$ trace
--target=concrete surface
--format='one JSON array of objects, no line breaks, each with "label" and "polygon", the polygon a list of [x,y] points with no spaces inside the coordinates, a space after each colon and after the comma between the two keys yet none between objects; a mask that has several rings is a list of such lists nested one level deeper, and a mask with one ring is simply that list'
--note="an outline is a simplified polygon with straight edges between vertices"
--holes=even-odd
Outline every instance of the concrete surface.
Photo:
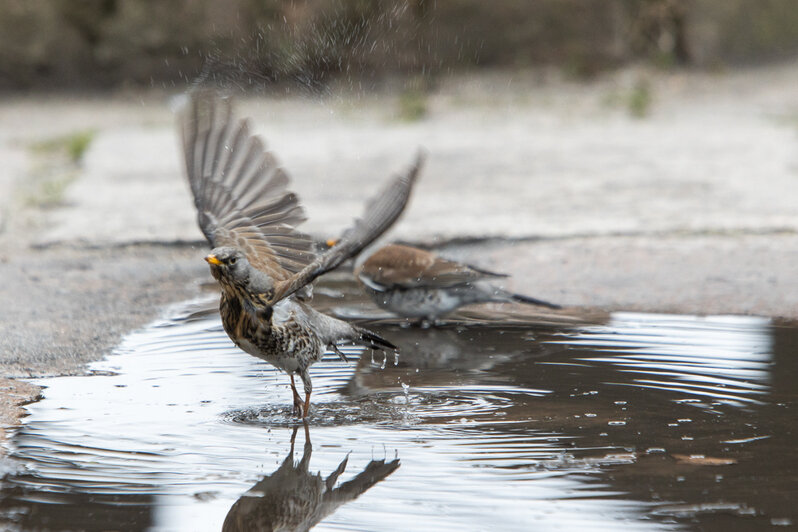
[{"label": "concrete surface", "polygon": [[[428,99],[429,118],[409,124],[394,117],[397,105],[392,98],[362,98],[359,102],[340,96],[318,101],[295,99],[244,101],[239,106],[240,115],[253,117],[254,124],[291,175],[310,215],[304,229],[318,235],[333,234],[361,210],[363,196],[374,192],[385,177],[407,165],[420,145],[431,154],[407,215],[394,232],[395,239],[433,242],[455,238],[522,238],[694,232],[797,231],[798,97],[791,88],[798,83],[798,68],[727,75],[632,73],[587,85],[536,82],[530,78],[497,77],[448,81]],[[80,180],[67,190],[66,206],[50,214],[50,227],[37,238],[39,244],[79,240],[101,245],[113,243],[189,241],[199,239],[185,183],[171,114],[164,100],[127,104],[125,120],[102,128],[88,151]],[[623,102],[642,77],[650,79],[651,115],[642,119],[631,118]],[[86,115],[103,111],[84,101]],[[114,112],[126,104],[116,100],[109,111]]]},{"label": "concrete surface", "polygon": [[[567,313],[620,309],[696,313],[752,313],[798,320],[798,104],[798,63],[779,67],[718,74],[653,72],[632,69],[586,84],[565,83],[544,73],[499,73],[444,80],[424,99],[428,116],[417,122],[402,121],[398,97],[331,94],[319,101],[291,97],[248,99],[239,103],[240,114],[250,116],[291,176],[311,218],[303,228],[320,238],[337,235],[360,211],[364,197],[374,192],[388,175],[409,163],[420,145],[429,152],[429,160],[408,212],[389,238],[439,247],[442,253],[513,275],[507,287],[570,306]],[[195,296],[208,276],[201,258],[204,249],[181,168],[170,95],[153,93],[79,98],[17,97],[0,102],[0,221],[1,357],[4,376],[19,376],[79,372],[85,363],[110,351],[122,335],[156,317],[167,304]],[[89,129],[96,133],[79,165],[32,147],[41,142]],[[633,117],[635,93],[645,89],[652,102],[644,118]],[[6,392],[12,407],[36,393]]]}]

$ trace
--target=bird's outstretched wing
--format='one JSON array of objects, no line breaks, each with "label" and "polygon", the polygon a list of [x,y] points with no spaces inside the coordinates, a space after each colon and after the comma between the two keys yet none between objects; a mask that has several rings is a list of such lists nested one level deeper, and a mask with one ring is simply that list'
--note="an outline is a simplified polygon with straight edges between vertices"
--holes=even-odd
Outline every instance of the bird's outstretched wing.
[{"label": "bird's outstretched wing", "polygon": [[303,269],[285,281],[276,284],[273,303],[290,295],[312,281],[317,277],[337,267],[347,259],[356,255],[391,227],[406,207],[411,192],[424,160],[424,152],[419,152],[414,163],[407,171],[394,177],[373,197],[368,202],[362,218],[356,220],[352,227],[346,230],[341,238],[331,249],[320,255]]},{"label": "bird's outstretched wing", "polygon": [[288,190],[289,178],[259,138],[251,134],[248,121],[234,118],[229,100],[206,92],[191,94],[180,116],[180,126],[188,179],[198,213],[198,224],[212,247],[233,246],[242,250],[252,266],[266,273],[276,281],[286,280],[309,265],[315,258],[312,239],[294,228],[306,219],[296,194]]},{"label": "bird's outstretched wing", "polygon": [[368,258],[359,268],[356,275],[363,283],[376,290],[403,289],[420,287],[433,288],[446,288],[471,283],[487,278],[507,277],[506,275],[489,271],[468,265],[441,258],[428,251],[413,247],[396,244],[392,244],[383,247]]}]

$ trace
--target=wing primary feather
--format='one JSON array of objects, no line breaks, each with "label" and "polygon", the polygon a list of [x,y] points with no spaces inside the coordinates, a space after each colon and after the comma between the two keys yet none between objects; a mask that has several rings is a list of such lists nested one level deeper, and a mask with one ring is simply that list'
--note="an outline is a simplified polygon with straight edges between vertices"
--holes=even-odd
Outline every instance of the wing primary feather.
[{"label": "wing primary feather", "polygon": [[287,279],[314,260],[313,243],[310,237],[294,229],[305,219],[304,211],[296,195],[289,191],[290,179],[260,139],[251,134],[248,121],[234,116],[230,100],[204,91],[189,94],[189,103],[180,111],[180,133],[182,141],[187,178],[197,212],[197,223],[212,247],[227,245],[242,249],[252,265],[279,281]]},{"label": "wing primary feather", "polygon": [[362,218],[355,221],[354,225],[344,233],[338,244],[319,256],[299,272],[286,280],[277,284],[272,304],[292,294],[324,273],[336,268],[347,259],[355,255],[384,233],[400,216],[407,204],[413,187],[425,159],[425,152],[419,151],[413,164],[407,171],[395,177],[384,186],[377,195],[369,200]]}]

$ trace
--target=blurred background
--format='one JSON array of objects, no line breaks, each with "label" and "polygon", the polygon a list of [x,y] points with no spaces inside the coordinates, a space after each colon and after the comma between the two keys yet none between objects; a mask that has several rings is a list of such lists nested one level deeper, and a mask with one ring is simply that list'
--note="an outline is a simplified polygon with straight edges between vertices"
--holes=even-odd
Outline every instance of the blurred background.
[{"label": "blurred background", "polygon": [[396,75],[411,76],[413,84],[455,71],[491,68],[553,67],[570,77],[582,79],[641,60],[661,68],[686,67],[716,69],[793,57],[798,48],[798,13],[790,0],[555,0],[519,1],[349,0],[193,0],[124,2],[120,0],[3,0],[0,26],[0,87],[7,90],[65,90],[168,86],[208,78],[246,86],[295,85],[312,91],[337,82],[368,88]]}]

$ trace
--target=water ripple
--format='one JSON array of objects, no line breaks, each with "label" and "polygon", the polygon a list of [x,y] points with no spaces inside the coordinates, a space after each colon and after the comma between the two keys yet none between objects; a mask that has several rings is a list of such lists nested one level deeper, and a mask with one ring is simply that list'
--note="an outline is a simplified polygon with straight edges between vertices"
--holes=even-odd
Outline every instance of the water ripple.
[{"label": "water ripple", "polygon": [[592,326],[561,334],[558,339],[547,340],[549,344],[566,346],[573,349],[589,351],[589,355],[574,357],[581,362],[595,364],[610,364],[631,378],[631,382],[608,382],[608,384],[666,391],[677,394],[677,400],[689,396],[699,396],[717,403],[735,406],[761,403],[761,397],[769,393],[772,343],[769,327],[770,322],[767,318],[726,316],[696,317],[630,313],[615,313],[607,326]]},{"label": "water ripple", "polygon": [[[393,327],[378,330],[402,346],[400,357],[377,358],[360,348],[346,348],[349,364],[331,353],[312,369],[314,397],[303,458],[314,465],[287,468],[295,448],[290,442],[296,427],[286,375],[236,349],[223,332],[217,314],[191,310],[129,335],[109,359],[92,365],[92,375],[43,379],[45,399],[28,407],[30,415],[8,446],[19,467],[4,478],[1,514],[24,529],[47,529],[54,521],[76,529],[218,529],[228,512],[254,504],[252,493],[265,492],[269,480],[290,471],[292,481],[277,482],[281,487],[316,477],[311,471],[341,472],[341,488],[362,479],[358,472],[386,466],[382,481],[320,522],[316,529],[446,530],[479,529],[526,530],[533,524],[539,528],[660,530],[681,528],[678,521],[706,511],[671,475],[663,478],[657,489],[677,496],[652,499],[648,481],[657,482],[656,472],[639,483],[638,471],[669,471],[655,460],[670,460],[670,453],[695,454],[696,441],[717,446],[697,449],[706,456],[783,441],[753,424],[745,409],[763,407],[771,388],[772,342],[767,319],[616,314],[607,325],[541,327],[489,324],[421,330]],[[621,388],[647,393],[630,402],[614,393]],[[734,405],[721,417],[695,406]],[[660,409],[661,397],[673,404]]]}]

